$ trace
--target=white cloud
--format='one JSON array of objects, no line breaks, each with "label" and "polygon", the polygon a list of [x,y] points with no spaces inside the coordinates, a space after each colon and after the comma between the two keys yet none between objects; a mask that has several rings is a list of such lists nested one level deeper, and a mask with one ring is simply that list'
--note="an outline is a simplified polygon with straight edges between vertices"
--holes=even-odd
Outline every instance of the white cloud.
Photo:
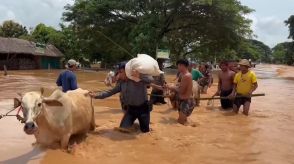
[{"label": "white cloud", "polygon": [[41,23],[58,28],[61,21],[62,14],[64,11],[64,6],[69,3],[73,5],[73,0],[1,0],[0,9],[1,14],[0,17],[0,22],[11,19],[21,23],[29,28],[30,27],[34,27],[38,24]]},{"label": "white cloud", "polygon": [[281,20],[281,19],[274,16],[261,17],[254,15],[256,14],[251,14],[247,16],[247,17],[253,21],[251,27],[254,32],[255,35],[257,35],[257,40],[259,40],[263,42],[271,47],[273,47],[278,43],[283,42],[289,40],[287,39],[288,33],[289,35],[288,29],[285,25],[284,20]]},{"label": "white cloud", "polygon": [[0,16],[0,21],[1,19],[5,19],[14,20],[15,19],[15,15],[13,11],[10,10],[4,6],[0,5],[0,11],[1,15]]},{"label": "white cloud", "polygon": [[275,0],[240,0],[241,3],[255,10],[255,12],[254,12],[248,16],[249,18],[253,20],[252,28],[254,32],[258,37],[257,39],[263,42],[272,47],[276,45],[278,43],[288,41],[287,37],[288,37],[289,33],[288,28],[285,26],[284,21],[294,14],[293,12],[294,10],[294,0],[279,0],[281,1]]}]

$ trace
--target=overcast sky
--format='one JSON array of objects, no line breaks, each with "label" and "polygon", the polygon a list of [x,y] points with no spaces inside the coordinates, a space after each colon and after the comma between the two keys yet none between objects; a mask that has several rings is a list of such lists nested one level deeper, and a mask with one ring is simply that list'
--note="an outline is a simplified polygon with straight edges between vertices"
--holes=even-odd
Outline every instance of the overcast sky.
[{"label": "overcast sky", "polygon": [[16,21],[28,27],[35,27],[37,24],[42,23],[55,27],[59,27],[59,23],[61,22],[61,17],[64,10],[64,6],[69,3],[73,4],[73,0],[0,0],[0,22],[3,22],[5,20],[11,19]]},{"label": "overcast sky", "polygon": [[[287,40],[288,33],[288,29],[285,25],[284,22],[290,15],[294,15],[294,0],[241,0],[242,4],[246,5],[255,10],[255,12],[248,16],[253,20],[252,28],[254,32],[257,36],[257,40],[262,41],[271,47],[279,43]],[[34,27],[41,22],[54,27],[58,27],[61,20],[60,19],[64,10],[64,6],[69,3],[73,4],[73,0],[0,0],[0,22],[10,19],[14,20],[28,27]]]},{"label": "overcast sky", "polygon": [[288,40],[287,38],[289,34],[288,28],[285,25],[284,21],[288,19],[290,15],[294,15],[294,0],[241,0],[242,4],[246,5],[255,10],[256,11],[249,15],[249,18],[253,20],[252,28],[254,32],[257,36],[257,40],[263,41],[265,43],[271,47],[275,46],[278,43],[283,42]]}]

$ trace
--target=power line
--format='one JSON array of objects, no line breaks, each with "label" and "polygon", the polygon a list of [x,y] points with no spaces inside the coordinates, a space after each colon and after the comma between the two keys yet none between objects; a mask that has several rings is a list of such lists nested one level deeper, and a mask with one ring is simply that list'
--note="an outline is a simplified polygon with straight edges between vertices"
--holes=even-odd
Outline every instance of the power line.
[{"label": "power line", "polygon": [[98,33],[99,33],[111,42],[115,45],[119,47],[120,48],[125,52],[131,57],[133,58],[134,57],[131,53],[121,46],[115,42],[110,38],[100,31],[98,30],[97,29]]}]

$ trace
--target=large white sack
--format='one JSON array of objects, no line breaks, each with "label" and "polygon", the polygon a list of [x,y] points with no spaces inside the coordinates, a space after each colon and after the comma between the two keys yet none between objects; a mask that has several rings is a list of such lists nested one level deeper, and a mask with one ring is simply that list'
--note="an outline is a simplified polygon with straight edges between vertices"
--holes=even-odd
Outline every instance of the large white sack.
[{"label": "large white sack", "polygon": [[134,80],[134,79],[131,74],[132,74],[132,70],[136,70],[140,73],[145,75],[156,76],[161,75],[159,74],[163,73],[159,68],[158,62],[154,59],[148,55],[144,54],[138,54],[136,58],[131,59],[126,65],[125,69],[127,77],[130,79]]}]

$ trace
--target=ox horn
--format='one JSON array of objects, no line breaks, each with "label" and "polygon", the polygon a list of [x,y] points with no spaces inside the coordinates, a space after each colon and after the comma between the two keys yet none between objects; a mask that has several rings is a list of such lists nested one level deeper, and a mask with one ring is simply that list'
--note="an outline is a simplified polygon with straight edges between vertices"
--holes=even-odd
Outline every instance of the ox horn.
[{"label": "ox horn", "polygon": [[20,106],[21,104],[21,100],[18,98],[14,98],[14,108],[16,108]]},{"label": "ox horn", "polygon": [[42,87],[41,86],[40,91],[40,92],[42,96],[44,92],[44,88]]},{"label": "ox horn", "polygon": [[22,93],[18,93],[16,94],[22,98],[23,96],[23,94]]}]

